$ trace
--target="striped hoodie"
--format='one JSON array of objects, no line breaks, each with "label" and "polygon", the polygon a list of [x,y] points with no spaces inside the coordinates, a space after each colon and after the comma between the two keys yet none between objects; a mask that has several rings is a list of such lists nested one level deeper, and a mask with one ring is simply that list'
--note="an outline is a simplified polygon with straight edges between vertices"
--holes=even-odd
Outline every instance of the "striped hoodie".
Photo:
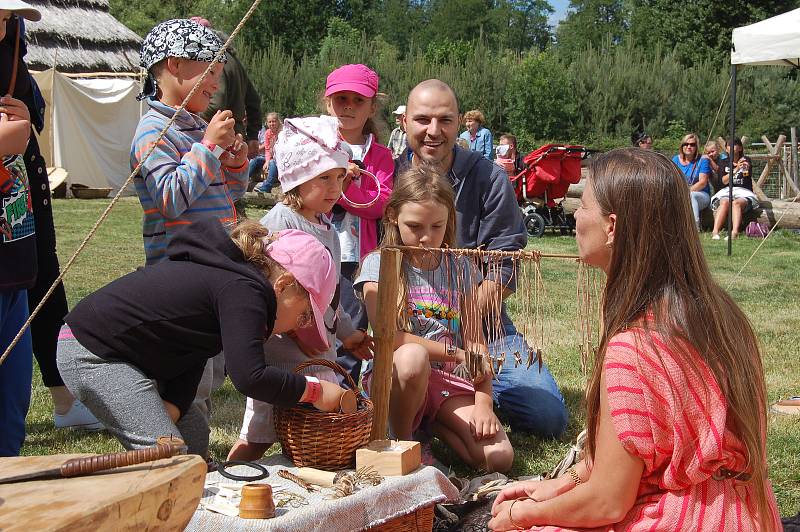
[{"label": "striped hoodie", "polygon": [[[166,259],[166,247],[176,229],[207,217],[216,217],[225,225],[236,224],[235,201],[244,195],[248,181],[247,165],[237,172],[224,169],[218,159],[201,142],[208,124],[197,116],[183,109],[133,181],[144,212],[142,229],[147,266]],[[160,132],[175,112],[173,108],[153,99],[147,99],[150,109],[140,120],[131,146],[131,169],[135,168],[152,145]]]}]

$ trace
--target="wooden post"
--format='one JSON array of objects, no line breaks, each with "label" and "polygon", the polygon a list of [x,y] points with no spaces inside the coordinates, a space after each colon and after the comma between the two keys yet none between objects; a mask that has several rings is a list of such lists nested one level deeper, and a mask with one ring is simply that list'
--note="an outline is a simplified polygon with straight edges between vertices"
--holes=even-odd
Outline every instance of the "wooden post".
[{"label": "wooden post", "polygon": [[402,258],[402,252],[397,249],[382,249],[381,254],[378,289],[378,302],[377,307],[378,315],[373,330],[376,347],[370,393],[374,408],[374,415],[370,441],[387,438],[389,406],[393,368],[394,339],[397,328],[398,296],[400,271]]}]

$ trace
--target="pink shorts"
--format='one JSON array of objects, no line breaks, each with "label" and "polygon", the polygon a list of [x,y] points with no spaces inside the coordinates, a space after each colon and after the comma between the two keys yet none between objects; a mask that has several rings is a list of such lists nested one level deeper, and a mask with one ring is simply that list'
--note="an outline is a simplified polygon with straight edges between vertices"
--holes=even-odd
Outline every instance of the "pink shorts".
[{"label": "pink shorts", "polygon": [[[466,395],[474,396],[475,389],[472,383],[447,371],[431,368],[429,380],[425,399],[421,407],[417,412],[414,419],[412,430],[416,431],[424,421],[430,421],[434,420],[442,404],[449,398]],[[371,382],[372,372],[365,373],[362,381],[365,391],[369,392]]]}]

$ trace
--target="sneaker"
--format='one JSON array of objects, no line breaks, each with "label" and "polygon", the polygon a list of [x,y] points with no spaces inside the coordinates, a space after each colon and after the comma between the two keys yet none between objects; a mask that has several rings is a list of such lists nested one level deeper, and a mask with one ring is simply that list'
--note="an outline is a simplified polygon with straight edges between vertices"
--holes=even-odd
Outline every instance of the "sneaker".
[{"label": "sneaker", "polygon": [[718,234],[713,234],[711,238],[713,240],[720,240],[720,235]]},{"label": "sneaker", "polygon": [[66,428],[90,431],[99,431],[104,429],[103,425],[88,409],[83,403],[76,399],[69,411],[65,414],[54,414],[54,423],[56,428]]},{"label": "sneaker", "polygon": [[267,194],[271,192],[271,189],[266,187],[266,180],[259,182],[253,189],[254,192],[262,194]]}]

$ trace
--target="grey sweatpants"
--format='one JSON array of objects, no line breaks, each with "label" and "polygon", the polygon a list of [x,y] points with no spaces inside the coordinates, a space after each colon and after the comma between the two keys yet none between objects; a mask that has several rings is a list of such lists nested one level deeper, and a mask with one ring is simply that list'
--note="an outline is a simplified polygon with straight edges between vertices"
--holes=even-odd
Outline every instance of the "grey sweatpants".
[{"label": "grey sweatpants", "polygon": [[101,358],[93,354],[74,339],[59,341],[57,352],[57,364],[65,385],[104,425],[109,432],[120,441],[126,449],[137,449],[155,445],[158,436],[171,435],[181,437],[187,445],[189,453],[207,457],[210,431],[208,421],[195,402],[176,424],[172,422],[164,406],[158,390],[158,383],[148,377],[138,368],[127,361]]}]

